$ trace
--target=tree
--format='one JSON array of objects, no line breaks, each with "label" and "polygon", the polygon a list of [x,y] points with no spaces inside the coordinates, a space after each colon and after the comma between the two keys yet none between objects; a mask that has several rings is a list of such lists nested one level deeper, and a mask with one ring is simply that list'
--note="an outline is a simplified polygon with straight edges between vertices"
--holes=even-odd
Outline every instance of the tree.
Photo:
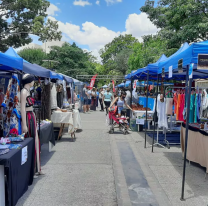
[{"label": "tree", "polygon": [[158,2],[156,7],[153,7],[151,1],[147,1],[145,5],[140,10],[148,14],[149,18],[153,23],[155,25],[160,29],[159,34],[162,38],[167,40],[168,46],[170,48],[176,47],[180,47],[182,43],[186,42],[190,43],[191,42],[195,42],[201,40],[208,40],[208,0],[160,0]]},{"label": "tree", "polygon": [[133,52],[129,58],[128,64],[129,66],[129,72],[133,71],[131,70],[136,70],[140,68],[142,68],[146,66],[150,63],[154,63],[160,58],[162,54],[166,54],[164,55],[169,56],[171,55],[179,49],[177,48],[168,49],[167,45],[167,41],[162,40],[160,37],[161,36],[153,35],[146,35],[148,36],[143,36],[143,43],[138,42],[134,44],[133,51]]},{"label": "tree", "polygon": [[27,61],[34,64],[39,64],[37,65],[43,66],[44,62],[42,61],[48,59],[47,54],[41,49],[30,48],[26,48],[18,52],[19,56],[20,56]]},{"label": "tree", "polygon": [[47,16],[46,11],[50,4],[47,0],[0,0],[0,42],[1,40],[0,49],[1,51],[5,51],[9,46],[16,47],[16,48],[32,42],[32,40],[28,34],[33,34],[39,36],[39,40],[42,41],[61,40],[61,32],[58,32],[58,25],[56,21],[51,21],[50,19],[44,20]]},{"label": "tree", "polygon": [[85,52],[74,43],[71,45],[67,43],[66,43],[61,46],[63,47],[54,46],[47,57],[51,60],[55,60],[59,62],[58,64],[54,64],[54,68],[57,72],[65,74],[74,78],[76,78],[76,75],[91,75],[95,74],[95,69],[96,67],[94,63],[94,57],[89,52]]},{"label": "tree", "polygon": [[103,49],[101,49],[99,53],[100,53],[100,57],[102,58],[102,63],[105,64],[111,64],[112,61],[114,61],[118,53],[119,53],[124,49],[128,49],[132,48],[135,42],[138,42],[138,40],[130,34],[125,34],[127,35],[120,35],[119,37],[115,37],[111,42],[105,45]]}]

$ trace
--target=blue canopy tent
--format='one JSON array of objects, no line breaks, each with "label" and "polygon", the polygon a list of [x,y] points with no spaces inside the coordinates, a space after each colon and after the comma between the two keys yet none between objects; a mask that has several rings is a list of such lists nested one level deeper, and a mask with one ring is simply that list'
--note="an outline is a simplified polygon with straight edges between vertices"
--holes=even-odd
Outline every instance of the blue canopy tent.
[{"label": "blue canopy tent", "polygon": [[17,70],[22,71],[23,67],[23,59],[21,58],[15,57],[2,53],[0,53],[0,70],[7,71],[14,71],[15,69]]},{"label": "blue canopy tent", "polygon": [[56,79],[63,80],[63,78],[64,80],[63,75],[55,73],[56,72],[50,71],[50,78],[52,79]]},{"label": "blue canopy tent", "polygon": [[23,62],[29,63],[29,62],[25,60],[16,53],[16,51],[11,47],[4,53],[6,54],[14,57],[21,58],[23,59]]},{"label": "blue canopy tent", "polygon": [[[165,65],[165,68],[170,68],[168,67],[172,66],[173,72],[177,72],[178,70],[178,61],[181,59],[183,59],[183,68],[187,69],[187,66],[191,64],[192,63],[194,63],[193,79],[203,78],[207,78],[208,76],[208,72],[207,70],[203,70],[197,69],[198,58],[198,54],[208,54],[208,41],[203,41],[205,42],[194,43],[185,50],[178,54],[173,57],[163,65],[163,66],[162,68],[160,64],[159,73],[161,73],[162,69]],[[174,78],[178,77],[182,79],[186,79],[186,73],[185,71],[181,73],[180,73],[173,73],[173,78]],[[166,69],[165,72],[168,72],[169,69]]]},{"label": "blue canopy tent", "polygon": [[70,77],[61,73],[58,74],[62,75],[64,80],[68,83],[74,83],[73,79]]}]

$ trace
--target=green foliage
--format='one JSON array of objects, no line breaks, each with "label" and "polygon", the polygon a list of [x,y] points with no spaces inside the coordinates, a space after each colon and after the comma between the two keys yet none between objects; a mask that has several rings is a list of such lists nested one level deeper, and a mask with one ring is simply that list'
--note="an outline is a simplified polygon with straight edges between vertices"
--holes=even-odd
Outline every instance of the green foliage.
[{"label": "green foliage", "polygon": [[36,49],[26,48],[18,52],[19,56],[20,56],[27,61],[33,64],[37,64],[41,66],[43,66],[44,62],[42,61],[48,59],[48,58],[45,52],[41,49]]},{"label": "green foliage", "polygon": [[147,2],[145,6],[141,7],[140,11],[147,13],[150,19],[153,23],[155,25],[159,28],[161,28],[159,35],[164,39],[168,40],[167,43],[169,48],[180,47],[182,43],[187,42],[189,43],[201,40],[208,40],[208,0],[200,1],[202,0],[159,0],[156,7],[152,7],[151,2]]},{"label": "green foliage", "polygon": [[174,48],[170,49],[167,48],[167,41],[162,40],[159,36],[155,36],[149,35],[143,37],[143,43],[138,42],[134,44],[133,51],[133,52],[129,58],[128,65],[129,63],[129,72],[133,71],[131,70],[136,70],[140,68],[142,68],[146,66],[150,63],[154,63],[155,62],[160,58],[162,54],[166,54],[164,55],[169,56],[176,52],[178,48]]},{"label": "green foliage", "polygon": [[[105,45],[103,49],[100,50],[100,57],[102,58],[102,62],[105,68],[106,75],[107,74],[112,74],[110,75],[117,74],[125,74],[127,70],[126,67],[127,64],[129,55],[132,53],[130,51],[133,47],[134,43],[138,42],[138,40],[136,38],[129,34],[127,35],[128,34],[124,35],[120,35],[119,37],[115,37],[111,42]],[[121,59],[124,64],[124,65],[121,64],[120,61]],[[124,59],[121,58],[124,57]]]},{"label": "green foliage", "polygon": [[46,11],[50,4],[47,0],[2,0],[0,3],[0,36],[1,42],[0,47],[0,51],[5,51],[10,46],[17,48],[29,43],[33,40],[29,36],[31,33],[39,36],[41,41],[45,41],[54,39],[55,40],[61,40],[61,32],[57,32],[58,26],[57,22],[54,22],[49,19],[45,22],[45,18],[47,17]]},{"label": "green foliage", "polygon": [[71,45],[67,43],[65,43],[60,47],[56,46],[52,47],[52,49],[49,54],[48,57],[50,60],[54,60],[59,62],[58,64],[54,64],[54,68],[57,72],[76,78],[76,75],[94,75],[96,70],[95,58],[88,52],[84,52],[81,48],[77,47],[75,43]]}]

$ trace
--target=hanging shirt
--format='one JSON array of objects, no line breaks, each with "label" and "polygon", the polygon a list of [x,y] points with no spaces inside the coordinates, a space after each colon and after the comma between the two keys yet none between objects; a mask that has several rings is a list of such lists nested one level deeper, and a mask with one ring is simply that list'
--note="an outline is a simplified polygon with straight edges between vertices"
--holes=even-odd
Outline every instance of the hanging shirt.
[{"label": "hanging shirt", "polygon": [[179,112],[179,121],[184,121],[183,113],[185,104],[185,94],[181,94],[181,100]]},{"label": "hanging shirt", "polygon": [[193,94],[191,95],[190,106],[189,119],[189,123],[193,123],[194,121],[194,107],[195,95]]},{"label": "hanging shirt", "polygon": [[194,112],[194,123],[197,123],[197,114],[198,100],[198,94],[196,94],[195,96],[194,107],[195,105]]},{"label": "hanging shirt", "polygon": [[181,101],[181,94],[178,94],[177,106],[176,111],[176,120],[179,120],[179,113]]},{"label": "hanging shirt", "polygon": [[166,114],[168,115],[172,115],[173,113],[173,98],[166,98]]},{"label": "hanging shirt", "polygon": [[159,128],[163,127],[168,128],[167,118],[166,111],[166,100],[164,97],[164,102],[161,102],[160,99],[160,93],[158,96],[157,102],[158,100],[157,107],[158,122],[158,126]]},{"label": "hanging shirt", "polygon": [[178,94],[174,93],[174,114],[176,114],[177,106],[177,95]]}]

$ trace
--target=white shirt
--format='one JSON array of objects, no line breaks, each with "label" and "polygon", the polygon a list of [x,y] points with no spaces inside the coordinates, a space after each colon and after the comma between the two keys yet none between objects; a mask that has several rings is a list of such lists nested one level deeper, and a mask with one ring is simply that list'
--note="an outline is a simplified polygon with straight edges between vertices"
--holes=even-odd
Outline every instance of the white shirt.
[{"label": "white shirt", "polygon": [[88,90],[88,96],[89,94],[88,99],[91,99],[91,90]]}]

